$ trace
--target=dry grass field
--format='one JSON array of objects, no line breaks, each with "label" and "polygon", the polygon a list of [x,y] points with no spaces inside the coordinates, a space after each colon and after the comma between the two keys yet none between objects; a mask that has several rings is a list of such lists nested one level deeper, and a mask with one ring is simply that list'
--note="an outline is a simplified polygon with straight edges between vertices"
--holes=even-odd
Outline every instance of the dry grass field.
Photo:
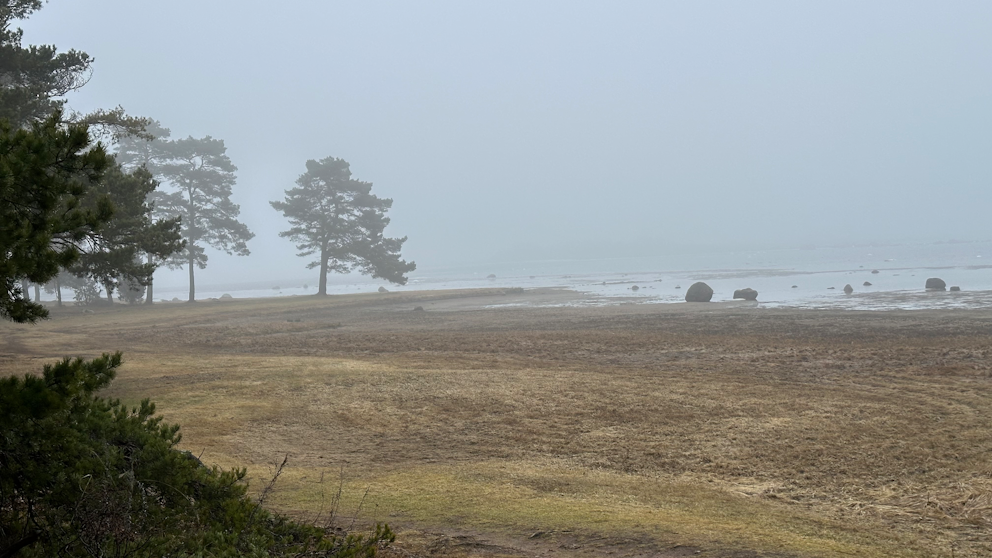
[{"label": "dry grass field", "polygon": [[107,395],[134,401],[150,396],[167,420],[183,425],[183,447],[222,467],[248,466],[255,488],[263,485],[285,455],[290,459],[268,503],[286,512],[310,516],[336,507],[340,524],[386,521],[401,534],[390,556],[663,556],[967,557],[992,555],[992,311],[834,312],[760,309],[744,304],[678,305],[625,304],[603,307],[527,308],[516,303],[568,301],[576,295],[544,290],[504,296],[496,290],[199,302],[135,307],[53,309],[51,320],[34,326],[0,323],[0,368],[5,374],[35,372],[55,358],[124,350],[126,363]]}]

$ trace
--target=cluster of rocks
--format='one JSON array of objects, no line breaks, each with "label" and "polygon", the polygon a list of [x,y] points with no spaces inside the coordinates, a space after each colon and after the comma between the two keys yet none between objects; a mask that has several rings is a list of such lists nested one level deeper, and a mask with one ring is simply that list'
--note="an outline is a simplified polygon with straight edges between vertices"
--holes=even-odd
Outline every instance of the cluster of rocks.
[{"label": "cluster of rocks", "polygon": [[[710,286],[703,282],[695,282],[687,289],[684,297],[686,302],[711,302],[714,292]],[[756,301],[758,294],[756,290],[749,288],[735,290],[733,297],[735,299],[741,299],[749,301]],[[676,289],[681,288],[676,285]]]},{"label": "cluster of rocks", "polygon": [[948,289],[946,283],[942,279],[938,278],[928,278],[925,285],[926,291],[930,292],[933,291],[942,291],[949,290],[951,292],[960,292],[961,290],[959,286],[952,286]]},{"label": "cluster of rocks", "polygon": [[[713,289],[703,282],[696,282],[689,287],[685,294],[685,302],[711,302],[713,295]],[[735,290],[732,298],[750,301],[756,301],[758,294],[756,290],[749,288]],[[945,282],[938,278],[929,278],[926,282],[926,291],[943,291],[948,290]],[[844,293],[850,295],[855,291],[851,284],[846,284],[843,288]],[[953,286],[948,289],[952,292],[960,292],[961,288],[957,286]],[[864,287],[870,287],[874,284],[866,280],[863,284]],[[635,287],[630,288],[636,291],[639,287]],[[877,274],[878,270],[873,270],[872,273]],[[829,287],[828,290],[833,290],[835,287]],[[799,288],[796,284],[791,288]],[[676,285],[676,289],[681,288]]]}]

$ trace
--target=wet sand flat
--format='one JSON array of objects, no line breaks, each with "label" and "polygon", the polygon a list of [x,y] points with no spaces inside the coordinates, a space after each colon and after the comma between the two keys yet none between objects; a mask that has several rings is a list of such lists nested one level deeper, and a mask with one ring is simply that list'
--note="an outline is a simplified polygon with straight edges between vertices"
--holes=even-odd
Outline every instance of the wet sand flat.
[{"label": "wet sand flat", "polygon": [[35,326],[0,325],[0,364],[5,372],[27,373],[56,358],[122,350],[127,363],[107,395],[133,400],[151,396],[166,419],[183,425],[184,447],[221,466],[247,465],[257,487],[287,453],[290,465],[270,502],[291,513],[314,513],[337,495],[340,514],[387,522],[401,530],[396,555],[880,556],[984,556],[992,551],[992,309],[865,312],[763,308],[740,302],[709,304],[610,304],[566,290],[478,290],[220,301],[135,307],[53,309],[53,319]]}]

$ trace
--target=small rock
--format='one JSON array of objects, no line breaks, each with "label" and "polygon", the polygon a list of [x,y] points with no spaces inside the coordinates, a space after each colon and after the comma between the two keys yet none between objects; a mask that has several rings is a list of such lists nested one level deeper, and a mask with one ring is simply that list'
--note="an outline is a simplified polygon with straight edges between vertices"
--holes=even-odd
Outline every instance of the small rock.
[{"label": "small rock", "polygon": [[753,289],[749,288],[735,290],[733,297],[735,299],[741,299],[751,301],[755,301],[759,293]]},{"label": "small rock", "polygon": [[487,279],[496,279],[496,275],[494,274],[489,274],[487,277]]},{"label": "small rock", "polygon": [[230,294],[226,293],[225,293],[220,296],[220,299],[225,300],[229,299],[233,299],[233,298]]},{"label": "small rock", "polygon": [[677,289],[681,289],[681,287],[682,286],[678,285],[674,288]]},{"label": "small rock", "polygon": [[959,286],[951,286],[949,289],[949,291],[954,292],[960,292],[961,290]]},{"label": "small rock", "polygon": [[795,289],[799,287],[796,285],[792,285],[791,289],[792,288]]},{"label": "small rock", "polygon": [[686,293],[685,298],[686,302],[710,302],[713,295],[713,289],[703,282],[696,282],[690,286]]},{"label": "small rock", "polygon": [[867,287],[872,286],[872,283],[867,281],[866,280],[863,284],[863,286]]},{"label": "small rock", "polygon": [[854,290],[852,286],[850,284],[846,284],[843,290],[847,294],[852,294]]},{"label": "small rock", "polygon": [[636,285],[635,285],[631,287],[631,290],[635,292],[639,290],[639,287]]},{"label": "small rock", "polygon": [[834,287],[829,287],[828,290],[833,290],[836,288]]},{"label": "small rock", "polygon": [[872,274],[878,274],[880,273],[879,270],[876,269],[871,271]]},{"label": "small rock", "polygon": [[927,278],[925,285],[925,289],[928,291],[942,291],[946,290],[946,283],[942,279],[936,278]]},{"label": "small rock", "polygon": [[421,306],[417,306],[412,310],[415,312],[423,312],[425,311],[423,307]]},{"label": "small rock", "polygon": [[381,286],[378,288],[378,292],[381,293],[387,293],[389,292],[385,287]]}]

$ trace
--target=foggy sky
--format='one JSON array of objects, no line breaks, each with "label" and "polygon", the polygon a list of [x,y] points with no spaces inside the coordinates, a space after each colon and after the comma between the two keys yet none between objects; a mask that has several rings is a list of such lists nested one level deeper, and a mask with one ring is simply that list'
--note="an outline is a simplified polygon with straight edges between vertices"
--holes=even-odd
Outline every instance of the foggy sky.
[{"label": "foggy sky", "polygon": [[268,204],[290,188],[308,160],[334,156],[350,161],[354,177],[374,183],[373,193],[395,199],[387,234],[410,237],[403,254],[425,268],[475,261],[661,254],[687,245],[758,246],[992,238],[992,2],[597,2],[363,2],[210,0],[158,2],[53,0],[23,24],[26,43],[80,49],[95,57],[93,79],[69,100],[76,111],[122,105],[129,113],[158,119],[178,137],[210,135],[224,140],[239,171],[234,198],[255,235],[250,259],[214,255],[198,284],[243,276],[247,269],[261,277],[308,274],[290,243],[276,236],[287,224]]}]

